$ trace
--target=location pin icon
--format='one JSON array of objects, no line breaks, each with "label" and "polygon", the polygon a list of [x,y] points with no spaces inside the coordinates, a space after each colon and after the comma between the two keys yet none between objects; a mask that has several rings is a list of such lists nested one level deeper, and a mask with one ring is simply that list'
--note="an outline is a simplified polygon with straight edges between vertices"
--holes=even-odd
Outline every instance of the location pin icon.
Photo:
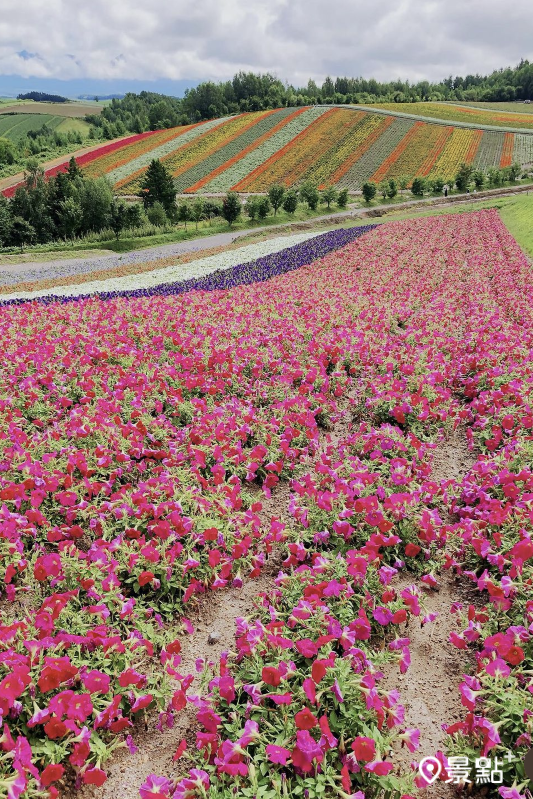
[{"label": "location pin icon", "polygon": [[438,778],[442,770],[442,763],[435,757],[429,756],[421,760],[419,766],[419,773],[427,783],[429,785],[433,784]]}]

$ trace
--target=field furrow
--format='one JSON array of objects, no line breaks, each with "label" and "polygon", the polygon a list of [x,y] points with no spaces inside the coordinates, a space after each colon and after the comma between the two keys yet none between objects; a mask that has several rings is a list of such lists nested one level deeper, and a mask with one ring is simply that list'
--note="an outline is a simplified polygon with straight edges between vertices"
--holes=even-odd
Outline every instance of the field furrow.
[{"label": "field furrow", "polygon": [[489,132],[485,131],[473,163],[475,167],[484,170],[493,167],[498,167],[500,163],[502,155],[505,134],[496,132]]},{"label": "field furrow", "polygon": [[474,160],[483,136],[483,131],[456,128],[448,139],[440,155],[436,160],[429,174],[429,178],[439,176],[445,179],[449,182],[453,182],[456,173],[462,163],[472,164]]}]

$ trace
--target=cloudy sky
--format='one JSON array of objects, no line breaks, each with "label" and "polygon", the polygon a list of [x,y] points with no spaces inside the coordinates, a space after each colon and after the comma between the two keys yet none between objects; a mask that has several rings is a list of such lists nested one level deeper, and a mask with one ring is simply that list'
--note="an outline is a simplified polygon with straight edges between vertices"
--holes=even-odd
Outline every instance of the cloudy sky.
[{"label": "cloudy sky", "polygon": [[14,83],[6,76],[19,76],[34,86],[56,81],[76,81],[76,86],[120,87],[132,81],[141,81],[148,88],[168,88],[174,80],[193,84],[205,79],[227,79],[239,70],[269,71],[294,84],[305,84],[310,76],[320,82],[328,74],[383,78],[440,79],[450,74],[483,73],[518,62],[522,57],[533,59],[533,14],[530,0],[309,0],[0,0],[0,88]]}]

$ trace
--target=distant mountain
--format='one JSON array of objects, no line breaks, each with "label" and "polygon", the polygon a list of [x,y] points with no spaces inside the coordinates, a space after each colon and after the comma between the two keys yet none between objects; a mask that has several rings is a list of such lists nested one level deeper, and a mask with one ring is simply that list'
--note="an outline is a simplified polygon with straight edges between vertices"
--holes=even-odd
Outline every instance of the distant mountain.
[{"label": "distant mountain", "polygon": [[102,100],[123,99],[125,95],[123,94],[96,95],[88,94],[80,95],[76,99],[85,100],[97,100],[95,99]]}]

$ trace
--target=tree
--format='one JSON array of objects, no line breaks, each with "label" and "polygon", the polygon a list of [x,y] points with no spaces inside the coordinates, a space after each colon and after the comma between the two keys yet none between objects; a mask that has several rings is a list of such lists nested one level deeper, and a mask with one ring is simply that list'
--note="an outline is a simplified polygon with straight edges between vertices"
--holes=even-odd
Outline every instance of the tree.
[{"label": "tree", "polygon": [[[78,193],[79,202],[82,210],[82,232],[97,231],[101,230],[108,226],[113,198],[113,192],[107,179],[103,177],[96,180],[84,179]],[[64,199],[70,194],[65,194],[62,189],[64,181],[64,176],[58,175],[53,185],[50,181],[49,186],[54,185],[58,198],[62,195]],[[66,186],[67,191],[72,192],[72,186]],[[131,207],[140,209],[138,203]],[[128,223],[129,228],[137,225]]]},{"label": "tree", "polygon": [[16,162],[13,142],[6,138],[0,138],[0,166],[5,164],[10,165]]},{"label": "tree", "polygon": [[[168,222],[168,218],[164,207],[162,203],[157,201],[147,210],[147,216],[150,223],[151,224],[157,227],[164,227]],[[191,218],[190,209],[189,210],[189,219]]]},{"label": "tree", "polygon": [[151,161],[141,185],[140,194],[146,209],[156,202],[161,203],[170,219],[175,216],[176,208],[176,193],[173,178],[169,170],[159,160],[155,159]]},{"label": "tree", "polygon": [[515,182],[521,174],[522,169],[520,164],[515,162],[508,167],[509,180],[512,182]]},{"label": "tree", "polygon": [[327,204],[328,211],[330,208],[331,203],[336,201],[338,193],[334,186],[329,185],[325,187],[322,192],[322,196],[321,198],[323,203]]},{"label": "tree", "polygon": [[145,218],[142,209],[141,205],[138,203],[133,203],[127,207],[126,212],[126,227],[130,229],[134,229],[142,227],[145,221]]},{"label": "tree", "polygon": [[445,182],[444,177],[438,176],[430,181],[431,187],[432,192],[436,194],[440,194],[444,191]]},{"label": "tree", "polygon": [[486,177],[483,171],[477,168],[472,174],[472,178],[474,182],[475,186],[478,191],[484,188]]},{"label": "tree", "polygon": [[254,196],[250,196],[246,199],[244,210],[246,215],[253,221],[257,218],[259,210],[258,207],[258,197]]},{"label": "tree", "polygon": [[69,197],[59,204],[58,214],[59,230],[61,234],[65,239],[69,238],[73,239],[79,230],[81,226],[83,215],[82,209],[79,203],[73,197]]},{"label": "tree", "polygon": [[294,189],[286,192],[283,202],[283,209],[289,214],[294,214],[297,208],[298,204],[298,196]]},{"label": "tree", "polygon": [[178,222],[184,222],[185,230],[187,230],[187,222],[191,220],[190,206],[186,203],[181,203],[178,209]]},{"label": "tree", "polygon": [[285,193],[285,187],[276,184],[271,187],[268,192],[268,197],[271,204],[274,210],[274,215],[276,215],[279,208],[282,206]]},{"label": "tree", "polygon": [[375,183],[369,181],[362,185],[362,192],[364,199],[366,203],[370,203],[374,198],[376,196],[377,188]]},{"label": "tree", "polygon": [[312,181],[308,180],[299,187],[299,196],[301,200],[307,203],[309,210],[316,210],[317,207],[320,200],[320,196],[316,185]]},{"label": "tree", "polygon": [[209,222],[210,227],[212,218],[221,215],[221,205],[217,203],[207,199],[204,203],[204,213]]},{"label": "tree", "polygon": [[471,181],[473,172],[474,170],[472,166],[462,162],[455,177],[455,182],[457,189],[461,192],[465,192],[469,186]]},{"label": "tree", "polygon": [[83,178],[83,173],[76,161],[74,157],[71,157],[68,168],[66,172],[67,176],[70,180],[74,180],[77,178]]},{"label": "tree", "polygon": [[392,199],[397,196],[398,192],[396,181],[392,177],[388,182],[387,198]]},{"label": "tree", "polygon": [[347,188],[344,188],[339,191],[337,198],[337,205],[341,208],[346,208],[348,203],[349,195]]},{"label": "tree", "polygon": [[241,214],[242,210],[241,202],[238,196],[235,192],[228,192],[223,200],[222,211],[222,215],[230,227],[238,218]]},{"label": "tree", "polygon": [[387,180],[382,180],[378,185],[378,190],[384,200],[387,198],[389,188],[389,184]]},{"label": "tree", "polygon": [[421,177],[415,177],[412,182],[411,191],[413,195],[419,197],[423,196],[427,188],[427,184],[425,178]]},{"label": "tree", "polygon": [[406,190],[407,189],[410,182],[410,177],[405,175],[401,175],[403,176],[399,176],[397,181],[399,187],[402,192]]},{"label": "tree", "polygon": [[113,202],[110,211],[110,220],[113,231],[117,240],[120,238],[120,234],[127,224],[127,209],[125,203],[122,201],[113,200]]},{"label": "tree", "polygon": [[20,246],[20,251],[23,252],[24,246],[32,242],[35,238],[35,230],[33,226],[24,219],[16,215],[12,220],[11,233],[11,237],[16,246]]},{"label": "tree", "polygon": [[261,196],[258,200],[257,206],[258,210],[258,216],[260,220],[263,220],[269,215],[271,208],[270,202],[268,196]]},{"label": "tree", "polygon": [[502,186],[503,182],[503,176],[501,170],[495,167],[490,167],[487,172],[488,183],[490,188],[496,188]]},{"label": "tree", "polygon": [[198,230],[198,224],[205,216],[205,212],[204,201],[201,197],[197,197],[194,202],[191,209],[191,216],[193,221],[195,222],[196,230]]},{"label": "tree", "polygon": [[8,201],[0,194],[0,246],[6,246],[10,239],[12,227],[12,218],[10,212]]}]

